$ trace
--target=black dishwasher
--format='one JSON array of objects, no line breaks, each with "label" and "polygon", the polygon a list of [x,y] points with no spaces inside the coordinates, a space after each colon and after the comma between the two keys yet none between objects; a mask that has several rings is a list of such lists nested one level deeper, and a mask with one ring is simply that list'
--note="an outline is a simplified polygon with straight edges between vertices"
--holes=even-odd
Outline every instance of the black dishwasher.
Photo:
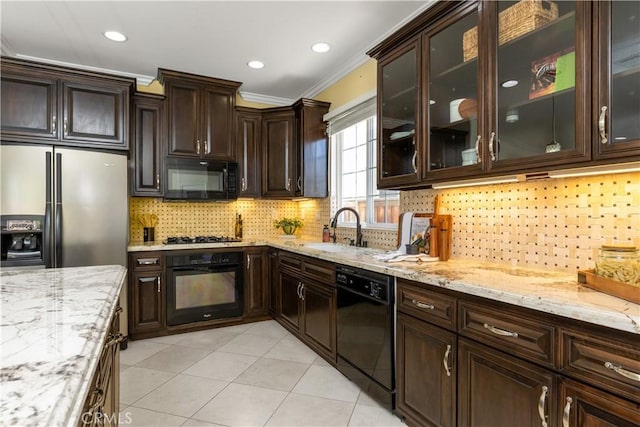
[{"label": "black dishwasher", "polygon": [[393,277],[352,267],[338,265],[336,269],[337,303],[337,345],[338,369],[355,383],[372,398],[391,410],[395,409],[395,371],[394,367],[395,341],[394,302]]}]

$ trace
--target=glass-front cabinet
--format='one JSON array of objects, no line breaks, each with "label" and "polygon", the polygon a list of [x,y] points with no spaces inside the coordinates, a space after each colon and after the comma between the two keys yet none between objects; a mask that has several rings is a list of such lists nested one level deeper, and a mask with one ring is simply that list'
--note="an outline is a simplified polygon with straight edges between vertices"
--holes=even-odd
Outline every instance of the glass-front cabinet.
[{"label": "glass-front cabinet", "polygon": [[378,72],[380,77],[378,81],[378,115],[379,119],[378,136],[379,143],[378,148],[378,188],[386,188],[390,186],[409,185],[420,181],[418,161],[421,155],[419,141],[420,121],[420,39],[414,39],[388,57],[380,59],[378,63]]},{"label": "glass-front cabinet", "polygon": [[[483,108],[478,108],[483,102],[479,84],[479,72],[477,48],[478,3],[468,3],[466,8],[424,33],[422,42],[426,85],[423,88],[423,104],[428,106],[426,117],[428,133],[425,137],[427,148],[422,159],[423,178],[430,180],[479,173],[482,168],[482,160],[479,133],[481,129],[479,125],[483,117]],[[465,46],[469,52],[463,52],[463,36],[476,29],[476,36]]]},{"label": "glass-front cabinet", "polygon": [[499,1],[486,3],[488,27],[485,32],[487,43],[491,48],[487,53],[488,120],[484,135],[486,151],[489,159],[487,170],[516,171],[526,168],[546,166],[589,160],[587,90],[590,83],[588,65],[588,2],[534,0],[523,1]]},{"label": "glass-front cabinet", "polygon": [[594,155],[595,159],[625,157],[640,152],[640,1],[601,1],[594,3],[596,22],[599,38],[599,61],[597,73],[598,90],[595,94],[592,108],[593,116],[597,118],[597,126],[593,126]]}]

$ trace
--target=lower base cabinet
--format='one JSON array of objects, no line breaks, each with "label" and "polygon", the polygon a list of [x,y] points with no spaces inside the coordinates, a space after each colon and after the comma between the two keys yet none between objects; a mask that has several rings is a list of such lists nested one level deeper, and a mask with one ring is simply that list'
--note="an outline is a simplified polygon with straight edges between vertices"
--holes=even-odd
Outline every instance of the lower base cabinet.
[{"label": "lower base cabinet", "polygon": [[266,248],[245,248],[244,298],[245,302],[244,311],[244,317],[247,318],[263,317],[269,314],[269,267],[268,265],[269,261]]},{"label": "lower base cabinet", "polygon": [[104,426],[117,426],[119,422],[119,411],[120,343],[123,339],[123,335],[119,331],[119,316],[122,310],[119,306],[111,320],[109,329],[88,394],[85,401],[78,425],[83,427]]},{"label": "lower base cabinet", "polygon": [[294,256],[282,251],[278,256],[280,262],[277,268],[278,273],[276,291],[278,300],[274,303],[277,307],[275,319],[288,329],[329,362],[335,365],[337,356],[336,345],[337,293],[335,285],[335,266],[329,267],[326,262],[312,260]]},{"label": "lower base cabinet", "polygon": [[454,427],[456,419],[456,376],[455,362],[457,342],[456,334],[399,312],[397,322],[397,391],[396,404],[398,409],[406,418],[407,425],[428,425],[448,427]]},{"label": "lower base cabinet", "polygon": [[459,338],[459,368],[458,423],[463,426],[536,426],[553,425],[555,410],[554,405],[555,373],[472,341]]},{"label": "lower base cabinet", "polygon": [[640,427],[640,346],[636,335],[571,320],[511,305],[469,296],[397,279],[397,411],[409,426],[550,427]]}]

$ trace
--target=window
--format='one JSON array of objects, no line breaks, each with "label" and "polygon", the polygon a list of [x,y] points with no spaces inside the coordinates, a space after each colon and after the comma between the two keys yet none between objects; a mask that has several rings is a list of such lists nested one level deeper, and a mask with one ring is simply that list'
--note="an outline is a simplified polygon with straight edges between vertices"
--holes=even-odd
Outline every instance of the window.
[{"label": "window", "polygon": [[[343,207],[349,207],[354,209],[358,212],[361,223],[370,226],[395,228],[399,217],[399,191],[378,190],[376,185],[377,173],[377,151],[375,101],[374,97],[330,119],[332,171],[332,196],[331,201],[332,213]],[[340,214],[339,223],[343,225],[355,222],[355,216],[348,211]]]}]

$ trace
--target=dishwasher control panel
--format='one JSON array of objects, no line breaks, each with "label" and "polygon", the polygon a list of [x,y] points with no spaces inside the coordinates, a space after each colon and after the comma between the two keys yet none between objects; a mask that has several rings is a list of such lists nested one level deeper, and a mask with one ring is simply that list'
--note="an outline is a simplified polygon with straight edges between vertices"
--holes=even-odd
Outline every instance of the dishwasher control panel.
[{"label": "dishwasher control panel", "polygon": [[392,301],[393,277],[382,274],[356,268],[338,265],[336,268],[336,281],[338,285],[355,293],[366,296],[379,301],[388,303]]}]

